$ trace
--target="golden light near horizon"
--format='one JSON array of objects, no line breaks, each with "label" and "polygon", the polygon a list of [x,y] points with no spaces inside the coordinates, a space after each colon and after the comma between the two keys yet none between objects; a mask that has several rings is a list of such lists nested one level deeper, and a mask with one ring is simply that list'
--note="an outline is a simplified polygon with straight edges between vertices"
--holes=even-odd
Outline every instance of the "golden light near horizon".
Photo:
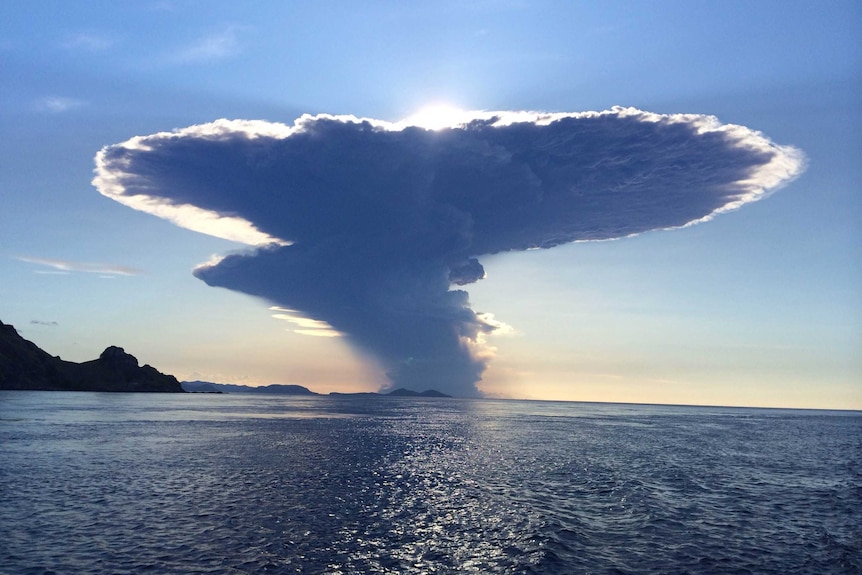
[{"label": "golden light near horizon", "polygon": [[299,328],[290,330],[295,333],[303,335],[322,337],[340,337],[345,335],[336,330],[327,322],[306,317],[296,310],[271,305],[270,310],[280,312],[272,315],[273,318],[285,321]]}]

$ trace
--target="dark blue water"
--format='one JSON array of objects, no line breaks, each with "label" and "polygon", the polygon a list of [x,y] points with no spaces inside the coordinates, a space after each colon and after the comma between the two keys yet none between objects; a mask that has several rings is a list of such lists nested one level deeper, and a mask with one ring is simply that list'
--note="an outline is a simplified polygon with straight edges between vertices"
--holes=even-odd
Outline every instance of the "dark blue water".
[{"label": "dark blue water", "polygon": [[862,417],[861,413],[476,400],[116,394],[41,392],[0,392],[0,574],[144,573],[282,574],[287,573],[597,573],[862,573]]}]

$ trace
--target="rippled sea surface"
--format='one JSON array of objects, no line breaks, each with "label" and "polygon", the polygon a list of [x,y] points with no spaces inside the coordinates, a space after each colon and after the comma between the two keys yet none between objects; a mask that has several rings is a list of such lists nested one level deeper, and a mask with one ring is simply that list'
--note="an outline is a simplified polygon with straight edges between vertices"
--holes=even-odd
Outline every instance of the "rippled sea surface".
[{"label": "rippled sea surface", "polygon": [[862,573],[862,415],[858,412],[801,411],[481,400],[336,397],[0,392],[0,574],[144,573],[281,574],[294,573],[597,573]]}]

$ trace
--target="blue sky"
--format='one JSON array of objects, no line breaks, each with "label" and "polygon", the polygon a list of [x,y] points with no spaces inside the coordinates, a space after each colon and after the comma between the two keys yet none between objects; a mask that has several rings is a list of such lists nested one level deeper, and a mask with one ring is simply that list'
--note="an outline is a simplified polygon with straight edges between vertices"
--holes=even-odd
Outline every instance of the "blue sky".
[{"label": "blue sky", "polygon": [[847,408],[862,408],[862,278],[860,246],[860,71],[862,10],[855,2],[476,2],[467,7],[455,2],[276,2],[245,5],[223,2],[7,2],[0,4],[0,198],[0,318],[51,353],[75,361],[95,358],[108,345],[121,345],[144,362],[185,379],[254,384],[297,383],[319,391],[375,390],[385,379],[380,365],[339,338],[318,338],[296,333],[263,300],[206,285],[190,272],[212,256],[242,249],[240,244],[189,231],[107,199],[92,186],[94,155],[104,146],[141,136],[225,118],[291,123],[303,113],[351,114],[395,122],[435,102],[467,109],[573,112],[631,106],[652,112],[706,114],[762,132],[777,144],[796,146],[809,158],[806,173],[769,197],[698,226],[622,239],[482,258],[488,278],[467,287],[474,310],[491,312],[513,330],[489,339],[496,350],[480,385],[487,394],[549,399]]}]

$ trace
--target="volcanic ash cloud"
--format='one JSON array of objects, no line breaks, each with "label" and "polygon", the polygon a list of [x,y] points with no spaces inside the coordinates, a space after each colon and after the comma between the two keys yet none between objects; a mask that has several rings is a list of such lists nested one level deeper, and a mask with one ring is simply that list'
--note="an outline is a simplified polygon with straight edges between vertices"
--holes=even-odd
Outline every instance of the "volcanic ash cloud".
[{"label": "volcanic ash cloud", "polygon": [[193,273],[208,284],[254,295],[327,325],[386,366],[391,385],[419,389],[434,388],[457,395],[474,395],[490,356],[482,342],[500,325],[471,310],[467,292],[457,288],[485,277],[479,256],[507,251],[548,248],[569,242],[618,238],[653,230],[685,227],[759,199],[796,177],[804,168],[804,156],[794,148],[777,145],[758,132],[701,115],[662,115],[616,107],[610,111],[578,113],[480,112],[460,117],[458,125],[437,129],[345,116],[303,116],[291,126],[260,121],[220,121],[137,138],[101,149],[96,158],[95,187],[107,197],[193,230],[246,243],[250,250],[199,266]]}]

